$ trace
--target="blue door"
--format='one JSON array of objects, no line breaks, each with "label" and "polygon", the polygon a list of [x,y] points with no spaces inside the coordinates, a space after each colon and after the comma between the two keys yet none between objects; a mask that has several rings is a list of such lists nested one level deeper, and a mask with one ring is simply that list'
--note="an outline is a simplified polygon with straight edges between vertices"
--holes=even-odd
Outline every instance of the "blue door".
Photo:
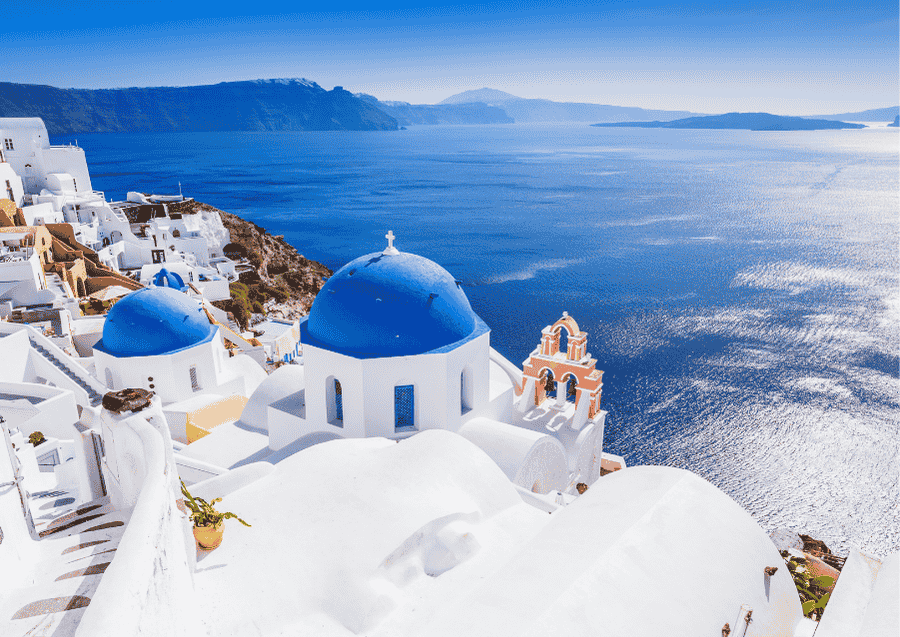
[{"label": "blue door", "polygon": [[405,385],[403,386],[395,386],[395,432],[415,430],[414,405],[414,385]]}]

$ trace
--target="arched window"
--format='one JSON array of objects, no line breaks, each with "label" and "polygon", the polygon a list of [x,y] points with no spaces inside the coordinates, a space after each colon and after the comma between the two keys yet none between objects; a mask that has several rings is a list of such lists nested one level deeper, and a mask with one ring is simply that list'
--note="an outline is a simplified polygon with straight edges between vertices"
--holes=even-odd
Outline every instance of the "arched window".
[{"label": "arched window", "polygon": [[461,372],[460,381],[460,396],[461,414],[467,414],[473,407],[473,383],[471,369],[467,367]]},{"label": "arched window", "polygon": [[578,383],[576,378],[574,375],[570,375],[566,384],[566,400],[570,402],[575,402],[577,395],[577,385]]},{"label": "arched window", "polygon": [[410,431],[415,429],[414,385],[404,385],[402,386],[395,386],[395,432]]},{"label": "arched window", "polygon": [[114,387],[113,378],[112,374],[111,369],[107,367],[105,371],[106,383],[108,389],[113,391]]},{"label": "arched window", "polygon": [[341,382],[333,376],[328,376],[325,381],[325,393],[326,421],[333,426],[339,427],[343,427],[343,394]]},{"label": "arched window", "polygon": [[196,366],[190,366],[189,372],[192,390],[193,392],[197,392],[201,390],[201,386],[200,386],[197,368]]},{"label": "arched window", "polygon": [[334,391],[335,413],[335,421],[340,421],[342,426],[343,415],[342,388],[339,380],[335,379],[334,382]]},{"label": "arched window", "polygon": [[561,326],[560,330],[559,347],[559,351],[568,359],[568,340],[569,334],[567,329]]}]

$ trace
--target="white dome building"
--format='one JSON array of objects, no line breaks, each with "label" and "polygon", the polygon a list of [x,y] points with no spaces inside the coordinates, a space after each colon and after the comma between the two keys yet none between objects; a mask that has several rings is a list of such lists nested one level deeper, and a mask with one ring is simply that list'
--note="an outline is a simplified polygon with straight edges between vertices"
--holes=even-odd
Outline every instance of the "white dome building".
[{"label": "white dome building", "polygon": [[[96,376],[110,389],[141,388],[155,392],[160,398],[175,439],[190,443],[224,420],[237,419],[247,399],[267,376],[255,361],[244,355],[230,357],[218,328],[197,301],[171,287],[150,287],[138,290],[124,297],[111,308],[106,318],[101,338],[94,346]],[[200,410],[235,396],[239,397],[223,404],[228,408],[207,410],[204,422],[199,419]]]},{"label": "white dome building", "polygon": [[[605,412],[599,411],[599,371],[579,410],[563,396],[560,403],[542,405],[543,397],[515,366],[490,347],[490,329],[472,309],[460,283],[441,266],[421,256],[400,252],[390,244],[383,252],[360,256],[336,272],[319,291],[307,319],[299,324],[304,363],[303,374],[272,374],[250,400],[242,422],[269,433],[269,447],[276,450],[307,436],[324,433],[347,438],[376,437],[400,439],[431,428],[456,431],[483,449],[517,485],[535,492],[574,491],[578,482],[592,483],[599,475]],[[556,428],[544,427],[550,409]],[[571,348],[581,358],[587,356],[583,349]],[[578,428],[559,424],[575,422],[580,417]],[[578,332],[581,344],[587,335]]]}]

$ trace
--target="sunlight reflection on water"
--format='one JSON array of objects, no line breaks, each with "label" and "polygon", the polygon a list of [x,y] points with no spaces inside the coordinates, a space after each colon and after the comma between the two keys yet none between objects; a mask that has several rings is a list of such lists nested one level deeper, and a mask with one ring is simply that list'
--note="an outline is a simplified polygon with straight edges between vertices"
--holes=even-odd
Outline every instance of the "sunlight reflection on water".
[{"label": "sunlight reflection on water", "polygon": [[659,463],[695,470],[734,497],[765,527],[788,526],[821,538],[839,553],[854,545],[882,554],[900,550],[898,326],[900,322],[898,243],[898,133],[890,129],[776,133],[736,131],[659,131],[513,124],[493,127],[420,127],[396,133],[253,133],[81,136],[97,189],[122,197],[127,190],[173,192],[181,180],[186,194],[258,222],[274,234],[284,234],[306,256],[336,267],[363,253],[381,249],[386,229],[393,228],[399,248],[433,258],[464,282],[473,307],[492,328],[492,345],[518,365],[538,342],[540,330],[567,309],[589,334],[588,348],[604,371],[604,407],[610,411],[605,446],[634,464]]}]

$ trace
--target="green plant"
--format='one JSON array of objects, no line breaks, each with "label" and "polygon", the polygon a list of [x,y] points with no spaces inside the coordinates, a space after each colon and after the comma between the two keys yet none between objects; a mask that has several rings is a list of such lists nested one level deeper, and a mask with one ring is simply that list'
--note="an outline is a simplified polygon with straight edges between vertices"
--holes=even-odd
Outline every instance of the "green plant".
[{"label": "green plant", "polygon": [[835,582],[833,577],[823,575],[816,577],[811,576],[805,558],[792,556],[786,551],[780,551],[787,564],[788,568],[800,596],[802,611],[804,615],[818,621],[821,617],[830,598],[830,594],[826,589],[833,587]]},{"label": "green plant", "polygon": [[29,435],[29,443],[33,445],[33,446],[37,446],[41,444],[46,441],[46,439],[43,434],[39,431],[35,431]]},{"label": "green plant", "polygon": [[214,505],[222,500],[221,498],[216,498],[210,502],[205,501],[203,498],[191,496],[182,479],[181,484],[181,490],[186,499],[184,504],[191,510],[190,518],[196,527],[218,527],[225,519],[234,518],[246,526],[250,527],[251,525],[233,513],[216,511]]}]

